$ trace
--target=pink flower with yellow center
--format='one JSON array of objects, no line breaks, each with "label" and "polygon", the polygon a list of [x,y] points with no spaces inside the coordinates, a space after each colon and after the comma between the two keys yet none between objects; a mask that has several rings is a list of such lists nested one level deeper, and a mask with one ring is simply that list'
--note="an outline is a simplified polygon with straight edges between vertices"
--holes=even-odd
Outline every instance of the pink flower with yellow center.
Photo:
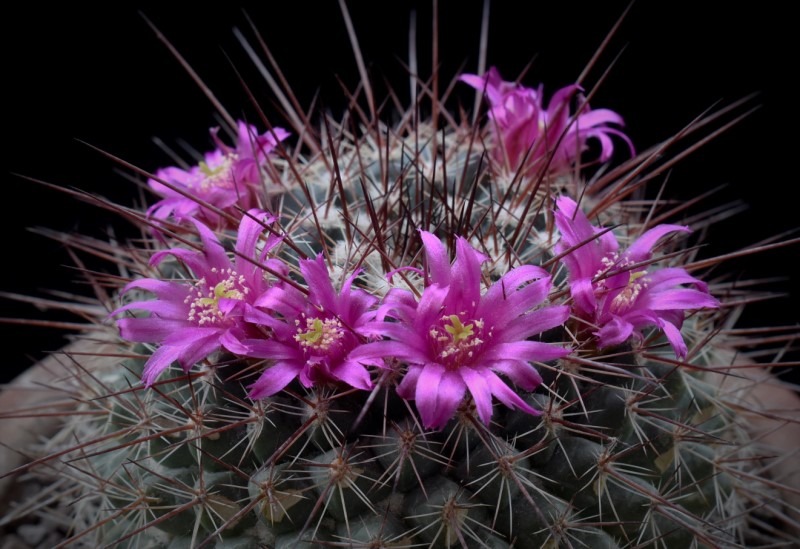
[{"label": "pink flower with yellow center", "polygon": [[271,223],[274,218],[265,212],[253,209],[242,219],[235,248],[238,256],[232,261],[213,232],[199,221],[194,222],[201,239],[202,251],[177,248],[156,253],[151,259],[151,265],[157,265],[170,255],[188,267],[195,279],[182,281],[168,281],[150,278],[132,281],[123,290],[123,294],[133,290],[144,290],[155,295],[157,299],[132,302],[114,311],[113,316],[132,310],[148,311],[147,317],[126,317],[116,320],[121,336],[130,341],[161,344],[144,365],[143,380],[149,387],[171,363],[177,361],[186,373],[195,364],[221,348],[236,352],[241,348],[240,340],[254,337],[259,332],[244,320],[245,304],[253,304],[270,286],[265,271],[259,264],[283,268],[265,256],[280,240],[270,237],[259,254],[256,248],[265,223]]},{"label": "pink flower with yellow center", "polygon": [[525,169],[557,172],[569,169],[586,149],[588,139],[597,139],[601,146],[599,161],[604,162],[610,159],[614,149],[612,134],[622,138],[633,152],[632,144],[626,135],[608,124],[623,126],[624,122],[621,116],[608,109],[591,110],[587,104],[583,104],[579,113],[571,113],[570,103],[583,91],[576,85],[564,87],[555,93],[545,109],[543,87],[536,89],[526,87],[514,82],[504,81],[495,67],[491,67],[485,75],[464,74],[459,79],[484,94],[489,103],[489,121],[495,140],[493,152],[498,161],[513,171],[519,169],[527,155]]},{"label": "pink flower with yellow center", "polygon": [[251,357],[269,359],[274,361],[250,387],[249,396],[254,399],[267,397],[278,392],[296,378],[306,387],[327,383],[343,383],[353,387],[366,390],[372,388],[372,380],[366,366],[383,364],[382,359],[354,360],[350,353],[359,347],[369,334],[365,329],[374,318],[377,299],[362,290],[351,288],[358,272],[347,278],[338,294],[334,289],[322,255],[313,260],[300,260],[299,267],[308,288],[307,295],[296,288],[288,286],[276,286],[266,293],[251,307],[247,307],[246,320],[268,327],[272,333],[270,339],[243,340],[243,353]]},{"label": "pink flower with yellow center", "polygon": [[[618,242],[611,231],[598,236],[600,229],[592,225],[574,201],[566,196],[557,199],[556,224],[562,236],[554,251],[560,254],[573,247],[561,260],[567,268],[575,314],[596,328],[595,334],[601,348],[621,344],[633,337],[641,337],[641,328],[655,326],[662,330],[679,358],[686,358],[687,348],[680,331],[687,310],[718,307],[720,303],[709,294],[707,285],[680,268],[656,268],[653,264],[638,265],[651,259],[653,248],[662,237],[677,232],[689,233],[690,229],[684,226],[663,224],[646,231],[624,251],[620,251]],[[683,285],[694,286],[687,289]]]},{"label": "pink flower with yellow center", "polygon": [[376,322],[375,332],[384,335],[388,340],[366,344],[351,355],[354,359],[394,357],[407,365],[407,370],[397,390],[401,397],[415,401],[424,426],[438,429],[446,424],[467,394],[472,397],[481,420],[488,425],[492,415],[492,397],[496,398],[506,406],[537,414],[500,376],[504,376],[526,391],[533,391],[542,381],[532,362],[556,359],[570,353],[567,349],[530,339],[541,333],[564,323],[570,313],[567,306],[539,307],[546,298],[550,289],[550,279],[547,272],[536,266],[527,265],[514,268],[481,293],[481,264],[488,259],[473,248],[462,238],[457,238],[455,259],[451,266],[444,243],[430,233],[421,231],[427,263],[426,284],[419,301],[407,290],[395,289],[389,293],[379,313],[381,322]]},{"label": "pink flower with yellow center", "polygon": [[[215,150],[205,154],[203,161],[187,170],[176,167],[169,167],[158,170],[155,174],[155,179],[148,180],[148,185],[163,198],[148,209],[148,215],[157,220],[165,220],[171,217],[178,222],[197,219],[212,227],[227,225],[219,214],[202,205],[200,200],[216,208],[239,216],[236,207],[246,210],[257,207],[259,191],[263,190],[263,179],[262,166],[268,155],[289,133],[280,127],[259,136],[255,127],[240,121],[238,125],[238,136],[236,146],[232,148],[227,146],[217,138],[217,129],[212,130],[212,135],[218,146]],[[183,191],[187,196],[157,181],[162,180]]]}]

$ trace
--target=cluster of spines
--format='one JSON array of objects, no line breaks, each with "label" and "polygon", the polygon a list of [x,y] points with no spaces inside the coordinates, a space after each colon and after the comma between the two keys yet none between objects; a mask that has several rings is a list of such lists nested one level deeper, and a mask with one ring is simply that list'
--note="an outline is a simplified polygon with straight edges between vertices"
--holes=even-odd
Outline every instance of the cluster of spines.
[{"label": "cluster of spines", "polygon": [[[543,409],[540,419],[513,411],[487,429],[467,403],[444,432],[426,432],[412,415],[366,420],[357,433],[350,432],[363,403],[351,395],[330,391],[296,395],[296,403],[284,396],[254,403],[245,398],[242,385],[227,378],[232,366],[222,361],[208,370],[159,382],[151,390],[96,388],[95,393],[111,389],[112,394],[85,401],[95,414],[90,424],[80,420],[80,435],[94,441],[67,460],[86,491],[81,506],[94,508],[103,518],[78,539],[121,540],[133,548],[160,538],[153,529],[184,543],[208,540],[274,539],[277,547],[304,538],[314,545],[367,547],[383,539],[389,547],[432,546],[503,547],[516,538],[515,548],[587,542],[612,548],[651,542],[669,547],[695,539],[719,546],[735,539],[735,532],[704,527],[731,517],[733,475],[739,470],[729,436],[724,408],[711,408],[707,394],[681,404],[668,391],[693,380],[656,363],[641,369],[642,380],[625,380],[603,395],[606,384],[571,399],[568,376],[550,382],[551,396],[537,392],[528,397]],[[624,417],[611,436],[612,418],[596,418],[596,414]],[[618,404],[601,408],[598,404],[611,401]],[[389,405],[376,398],[375,407]]]}]

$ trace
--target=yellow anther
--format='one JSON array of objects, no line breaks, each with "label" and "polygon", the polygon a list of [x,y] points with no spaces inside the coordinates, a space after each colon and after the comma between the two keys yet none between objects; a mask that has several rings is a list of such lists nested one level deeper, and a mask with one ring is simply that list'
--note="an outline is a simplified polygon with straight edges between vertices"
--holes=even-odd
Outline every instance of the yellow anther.
[{"label": "yellow anther", "polygon": [[637,272],[631,273],[629,280],[629,284],[633,283],[636,280],[640,278],[645,276],[647,273],[647,271],[641,271]]},{"label": "yellow anther", "polygon": [[[202,325],[210,323],[215,323],[224,318],[223,314],[219,309],[219,299],[228,299],[243,300],[249,289],[244,286],[246,280],[230,268],[224,272],[229,275],[226,279],[216,284],[212,290],[207,290],[205,277],[198,281],[194,291],[196,296],[193,300],[191,294],[187,299],[187,303],[191,302],[188,320],[197,321]],[[237,284],[244,290],[235,289]]]},{"label": "yellow anther", "polygon": [[225,167],[225,162],[214,168],[209,167],[205,161],[201,161],[199,164],[200,171],[209,178],[215,177],[220,174]]},{"label": "yellow anther", "polygon": [[312,345],[318,342],[323,335],[323,331],[324,327],[323,323],[319,318],[313,320],[312,329],[304,333],[300,333],[295,336],[296,340],[300,341],[300,340],[304,341],[308,344]]},{"label": "yellow anther", "polygon": [[299,327],[294,338],[304,349],[312,349],[316,352],[329,352],[344,336],[344,332],[340,321],[335,318],[328,318],[323,320],[319,318],[306,318],[306,330],[302,331]]},{"label": "yellow anther", "polygon": [[450,315],[448,318],[451,324],[445,326],[445,330],[452,336],[453,342],[457,343],[463,340],[467,340],[474,335],[473,330],[473,324],[463,325],[457,315]]}]

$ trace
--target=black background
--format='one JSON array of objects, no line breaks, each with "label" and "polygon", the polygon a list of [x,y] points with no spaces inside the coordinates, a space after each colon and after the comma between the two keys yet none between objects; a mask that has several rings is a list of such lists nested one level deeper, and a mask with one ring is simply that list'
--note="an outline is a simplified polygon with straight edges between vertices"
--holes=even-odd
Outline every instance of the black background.
[{"label": "black background", "polygon": [[[137,197],[133,185],[118,173],[113,163],[78,142],[83,140],[150,171],[172,163],[150,139],[157,136],[173,146],[181,138],[202,151],[209,149],[208,128],[216,124],[212,106],[139,15],[140,9],[165,33],[235,116],[256,117],[230,64],[240,69],[274,123],[282,124],[267,87],[253,69],[230,30],[236,25],[252,36],[242,9],[217,5],[208,11],[188,6],[101,7],[59,6],[46,10],[32,3],[11,8],[4,16],[2,94],[4,133],[2,184],[2,237],[0,290],[39,295],[47,289],[82,291],[60,245],[25,230],[35,225],[102,236],[109,223],[123,236],[129,228],[105,213],[12,175],[17,173],[101,194],[128,205]],[[587,81],[589,88],[620,55],[591,104],[620,112],[639,150],[671,136],[705,110],[758,91],[757,112],[683,163],[670,177],[666,195],[686,199],[721,184],[728,184],[707,206],[739,198],[749,202],[751,210],[711,231],[706,257],[735,250],[779,232],[797,228],[797,92],[789,84],[797,65],[797,39],[788,10],[731,10],[728,2],[695,3],[680,1],[636,4]],[[495,2],[492,7],[488,59],[510,80],[535,60],[524,82],[532,86],[544,81],[547,94],[575,80],[626,6],[626,2],[528,2]],[[331,111],[340,113],[343,105],[337,76],[352,90],[359,79],[337,2],[301,2],[262,2],[246,9],[268,43],[303,105],[308,105],[317,92]],[[408,87],[401,61],[406,59],[409,12],[416,10],[422,75],[430,74],[430,2],[396,2],[376,9],[377,1],[349,3],[365,59],[379,81],[385,76],[405,98]],[[722,266],[732,277],[785,276],[772,286],[792,296],[749,308],[742,325],[798,323],[800,269],[793,263],[799,255],[797,246]],[[444,76],[475,71],[482,4],[476,1],[440,1],[440,57]],[[41,328],[0,325],[4,360],[0,372],[4,380],[65,341],[59,333]],[[1,301],[0,316],[30,318],[58,316],[8,301]]]}]

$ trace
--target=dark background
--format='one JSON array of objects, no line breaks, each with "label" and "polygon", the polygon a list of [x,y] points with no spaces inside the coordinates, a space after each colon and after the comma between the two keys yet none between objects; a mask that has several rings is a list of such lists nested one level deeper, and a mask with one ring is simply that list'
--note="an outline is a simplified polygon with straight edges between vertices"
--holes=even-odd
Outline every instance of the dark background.
[{"label": "dark background", "polygon": [[[12,175],[19,173],[60,185],[99,193],[127,205],[137,197],[133,185],[118,173],[115,165],[76,140],[86,141],[149,171],[172,163],[151,140],[155,136],[174,146],[180,138],[202,151],[209,150],[208,128],[215,125],[214,109],[132,6],[42,8],[32,3],[14,6],[4,15],[2,96],[4,113],[2,249],[0,290],[43,296],[46,289],[82,291],[63,248],[25,228],[40,226],[101,236],[111,223],[117,235],[130,234],[127,226],[107,214]],[[799,128],[795,90],[788,84],[797,67],[797,39],[789,12],[753,8],[733,12],[729,3],[645,2],[635,5],[587,81],[590,87],[621,53],[591,104],[612,109],[625,116],[628,132],[640,150],[672,135],[705,110],[757,92],[758,111],[673,171],[666,195],[686,199],[721,184],[729,185],[708,206],[739,198],[749,202],[751,210],[713,230],[704,256],[714,256],[798,226],[797,132]],[[626,6],[626,2],[530,2],[533,8],[521,10],[522,2],[495,2],[492,7],[488,59],[510,80],[535,58],[525,84],[545,83],[547,95],[576,78]],[[319,92],[327,108],[341,114],[339,78],[352,90],[359,79],[337,2],[263,2],[247,8],[304,106]],[[230,31],[236,25],[252,35],[241,9],[217,5],[209,12],[196,7],[158,6],[140,8],[171,40],[235,116],[256,116],[230,65],[237,65],[275,124],[282,123],[266,88]],[[430,2],[399,2],[376,10],[374,1],[349,3],[365,57],[379,80],[385,75],[405,98],[408,87],[400,60],[406,60],[409,12],[416,9],[422,75],[430,74]],[[798,324],[800,270],[793,263],[799,255],[797,246],[723,266],[732,277],[785,276],[773,286],[792,297],[751,307],[741,324]],[[440,4],[442,75],[476,71],[481,2],[444,0]],[[58,331],[0,324],[4,357],[0,376],[5,381],[47,351],[57,349],[65,342]],[[1,301],[0,316],[28,318],[59,317],[15,302]]]}]

